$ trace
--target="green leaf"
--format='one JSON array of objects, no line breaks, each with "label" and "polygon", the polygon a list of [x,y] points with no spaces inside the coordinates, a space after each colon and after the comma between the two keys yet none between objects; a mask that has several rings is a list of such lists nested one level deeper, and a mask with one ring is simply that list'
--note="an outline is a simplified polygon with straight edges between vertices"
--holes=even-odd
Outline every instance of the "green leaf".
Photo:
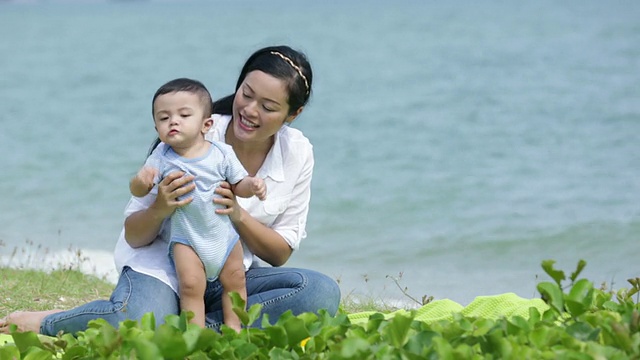
[{"label": "green leaf", "polygon": [[540,327],[535,329],[530,332],[528,337],[531,342],[535,347],[539,349],[543,349],[547,347],[549,343],[551,338],[549,328],[545,327]]},{"label": "green leaf", "polygon": [[255,323],[260,316],[262,311],[262,305],[260,304],[254,304],[249,308],[248,313],[248,325],[246,326],[250,326]]},{"label": "green leaf", "polygon": [[570,314],[574,317],[580,316],[590,308],[593,298],[593,284],[589,281],[585,279],[581,279],[574,284],[566,297],[565,302]]},{"label": "green leaf", "polygon": [[115,328],[109,324],[105,322],[100,328],[101,334],[100,338],[101,338],[103,342],[103,346],[106,348],[107,352],[111,352],[117,345],[120,341],[119,334]]},{"label": "green leaf", "polygon": [[346,339],[341,343],[342,347],[340,351],[340,356],[345,359],[354,358],[359,359],[367,357],[359,354],[365,352],[370,348],[370,344],[365,340],[361,338],[357,337],[351,337]]},{"label": "green leaf", "polygon": [[184,311],[182,311],[180,316],[178,315],[173,314],[165,316],[165,325],[171,326],[177,329],[179,329],[182,316],[184,313]]},{"label": "green leaf", "polygon": [[288,345],[292,347],[299,345],[302,340],[310,336],[308,331],[305,326],[304,321],[296,317],[292,317],[285,321],[282,325],[286,332],[288,341]]},{"label": "green leaf", "polygon": [[[513,316],[511,319],[507,320],[508,327],[506,328],[510,329],[509,334],[513,335],[517,335],[523,332],[528,333],[530,330],[530,324],[523,317],[519,316]],[[479,335],[485,335],[484,334]]]},{"label": "green leaf", "polygon": [[249,343],[243,343],[240,345],[236,345],[235,347],[235,351],[234,351],[240,359],[247,359],[249,358],[256,353],[259,349],[255,344]]},{"label": "green leaf", "polygon": [[566,307],[568,311],[571,316],[576,317],[577,317],[585,313],[588,309],[589,308],[582,303],[570,299],[566,299],[565,302]]},{"label": "green leaf", "polygon": [[474,321],[472,325],[473,325],[472,335],[478,337],[478,336],[482,336],[486,334],[494,327],[495,323],[493,320],[489,319],[481,318],[479,318]]},{"label": "green leaf", "polygon": [[27,332],[14,332],[11,334],[13,338],[15,344],[18,348],[21,354],[22,353],[26,352],[29,347],[44,348],[40,341],[37,334],[33,332],[29,331]]},{"label": "green leaf", "polygon": [[186,345],[187,352],[190,353],[195,350],[197,344],[201,333],[203,329],[197,326],[193,327],[191,327],[186,331],[182,334],[182,336]]},{"label": "green leaf", "polygon": [[16,346],[12,345],[6,345],[4,346],[0,346],[0,359],[20,359],[20,352]]},{"label": "green leaf", "polygon": [[155,317],[153,312],[150,312],[143,315],[140,321],[140,328],[143,330],[147,330],[154,331],[156,326],[156,324]]},{"label": "green leaf", "polygon": [[411,325],[413,321],[413,317],[405,316],[401,314],[397,314],[390,320],[387,326],[384,330],[384,332],[389,339],[392,345],[398,348],[400,348],[404,346],[407,340],[407,335],[411,329]]},{"label": "green leaf", "polygon": [[275,347],[284,348],[288,345],[288,341],[287,334],[284,328],[280,326],[272,326],[264,329],[264,331],[267,335],[269,340],[269,345]]},{"label": "green leaf", "polygon": [[[71,347],[66,348],[62,357],[62,360],[66,360],[79,359],[85,357],[88,351],[87,348],[80,346],[76,345]],[[0,358],[2,358],[1,355]]]},{"label": "green leaf", "polygon": [[155,331],[154,342],[158,347],[163,357],[171,359],[183,359],[188,354],[187,350],[187,346],[180,332],[176,329],[172,327],[164,325],[162,325]]},{"label": "green leaf", "polygon": [[78,339],[71,334],[67,333],[61,335],[59,340],[66,343],[67,344],[66,347],[69,347],[73,345],[78,344]]},{"label": "green leaf", "polygon": [[136,354],[135,358],[143,360],[150,360],[161,359],[162,355],[160,350],[157,345],[150,341],[145,339],[141,339],[134,342],[134,347]]},{"label": "green leaf", "polygon": [[246,304],[245,300],[241,297],[239,293],[235,292],[230,292],[229,295],[231,299],[233,312],[238,316],[241,322],[245,326],[249,326],[250,322],[249,315],[245,309]]},{"label": "green leaf", "polygon": [[53,355],[51,352],[38,348],[31,348],[23,359],[26,360],[48,360],[53,359]]},{"label": "green leaf", "polygon": [[182,310],[180,314],[177,328],[182,332],[186,331],[190,322],[190,320],[194,318],[195,314],[191,311],[186,311]]},{"label": "green leaf", "polygon": [[572,288],[571,288],[567,298],[572,300],[578,302],[582,303],[586,305],[590,305],[592,300],[593,289],[593,284],[589,281],[585,279],[581,279],[573,284]]},{"label": "green leaf", "polygon": [[106,325],[109,325],[107,321],[105,319],[101,318],[97,318],[97,319],[90,320],[88,323],[88,328],[96,329],[100,329],[102,327]]},{"label": "green leaf", "polygon": [[573,337],[578,340],[586,342],[589,341],[595,341],[597,338],[600,330],[592,327],[587,323],[581,322],[577,322],[572,324],[566,328],[566,332]]},{"label": "green leaf", "polygon": [[274,348],[269,351],[268,356],[269,359],[277,359],[281,360],[294,359],[298,359],[298,356],[294,357],[294,355],[290,352],[280,348]]},{"label": "green leaf", "polygon": [[564,272],[560,270],[556,270],[553,265],[555,264],[555,260],[544,260],[541,265],[543,269],[556,283],[560,288],[561,286],[561,282],[566,279]]},{"label": "green leaf", "polygon": [[[272,325],[269,319],[269,315],[266,313],[262,315],[261,326],[262,328],[266,328]],[[253,309],[253,306],[252,307]]]},{"label": "green leaf", "polygon": [[219,343],[222,336],[221,334],[214,330],[209,328],[204,328],[200,333],[196,344],[193,351],[197,350],[208,351],[214,344]]},{"label": "green leaf", "polygon": [[570,278],[570,279],[572,283],[575,282],[575,281],[586,265],[587,264],[585,260],[581,259],[578,263],[575,271],[571,273]]},{"label": "green leaf", "polygon": [[554,284],[549,282],[542,282],[537,285],[537,289],[540,293],[544,301],[548,304],[559,314],[564,311],[564,304],[563,293],[559,285]]},{"label": "green leaf", "polygon": [[445,339],[441,337],[436,337],[432,338],[433,348],[438,356],[434,358],[443,359],[454,359],[453,354],[453,349],[451,344]]},{"label": "green leaf", "polygon": [[529,310],[529,317],[528,321],[531,328],[537,323],[541,320],[541,315],[539,311],[536,307],[530,307]]},{"label": "green leaf", "polygon": [[439,334],[433,331],[422,331],[413,336],[411,336],[408,340],[404,348],[411,353],[419,355],[423,355],[424,351],[432,346],[433,338],[439,336]]}]

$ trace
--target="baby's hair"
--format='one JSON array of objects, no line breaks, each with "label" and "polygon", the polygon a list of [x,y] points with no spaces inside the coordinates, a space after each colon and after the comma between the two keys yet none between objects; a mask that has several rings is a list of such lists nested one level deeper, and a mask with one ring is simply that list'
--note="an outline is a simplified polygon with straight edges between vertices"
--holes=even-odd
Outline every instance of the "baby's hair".
[{"label": "baby's hair", "polygon": [[[210,117],[212,114],[212,98],[206,87],[199,81],[186,78],[177,78],[166,83],[159,88],[154,95],[152,101],[152,116],[153,116],[155,100],[162,95],[178,92],[187,92],[195,94],[199,96],[203,109],[203,113],[206,118]],[[149,150],[148,155],[150,155],[157,146],[161,142],[159,138],[156,138]]]},{"label": "baby's hair", "polygon": [[206,87],[200,82],[196,80],[185,78],[179,78],[170,81],[161,86],[154,95],[152,101],[152,115],[153,113],[153,106],[157,97],[170,93],[181,92],[189,92],[199,96],[203,107],[203,112],[205,117],[210,117],[212,109],[212,98]]}]

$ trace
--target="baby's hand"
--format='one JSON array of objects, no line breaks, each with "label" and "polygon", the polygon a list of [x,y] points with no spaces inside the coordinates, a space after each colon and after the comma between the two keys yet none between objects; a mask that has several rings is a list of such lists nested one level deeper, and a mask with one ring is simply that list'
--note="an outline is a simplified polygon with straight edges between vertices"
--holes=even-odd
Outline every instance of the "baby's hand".
[{"label": "baby's hand", "polygon": [[266,195],[267,191],[266,184],[262,178],[255,177],[251,183],[251,188],[255,196],[256,196],[262,201],[266,199]]},{"label": "baby's hand", "polygon": [[139,197],[147,195],[151,190],[155,184],[154,183],[154,178],[156,177],[158,170],[155,168],[147,166],[143,166],[130,182],[130,188],[132,195]]}]

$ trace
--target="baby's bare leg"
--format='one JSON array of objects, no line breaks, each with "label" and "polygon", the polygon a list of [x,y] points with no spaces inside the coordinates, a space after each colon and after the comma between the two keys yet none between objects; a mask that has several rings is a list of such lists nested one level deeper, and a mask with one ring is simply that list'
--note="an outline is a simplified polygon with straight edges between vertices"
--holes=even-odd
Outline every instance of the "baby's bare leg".
[{"label": "baby's bare leg", "polygon": [[239,332],[241,328],[241,323],[239,317],[232,311],[232,303],[229,292],[237,292],[243,299],[246,303],[247,297],[245,271],[243,263],[243,253],[240,241],[238,241],[230,253],[228,258],[223,266],[219,276],[220,281],[223,287],[222,302],[223,315],[225,324],[230,327]]},{"label": "baby's bare leg", "polygon": [[206,286],[206,276],[203,264],[200,259],[192,248],[183,244],[178,243],[174,245],[173,254],[176,270],[178,276],[179,282],[180,302],[181,310],[192,311],[195,315],[191,322],[203,327],[205,324],[204,301],[204,294]]}]

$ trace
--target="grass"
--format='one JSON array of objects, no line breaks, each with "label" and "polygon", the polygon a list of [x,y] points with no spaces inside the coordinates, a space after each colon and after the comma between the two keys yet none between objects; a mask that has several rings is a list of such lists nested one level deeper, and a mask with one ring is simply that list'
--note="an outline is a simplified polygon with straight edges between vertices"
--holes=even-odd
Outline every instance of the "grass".
[{"label": "grass", "polygon": [[[85,274],[80,270],[88,260],[80,250],[69,249],[69,255],[68,259],[54,266],[52,271],[33,269],[33,265],[49,258],[49,251],[28,241],[27,246],[20,249],[14,249],[10,257],[0,262],[0,318],[14,311],[36,311],[56,309],[66,310],[99,299],[108,299],[115,285],[99,277]],[[390,304],[381,299],[359,296],[352,293],[348,293],[343,296],[340,306],[340,312],[351,313],[369,311],[390,312],[398,309],[397,304]],[[412,297],[400,284],[402,273],[397,277],[390,277],[404,296],[413,302],[415,306],[427,304],[432,299],[424,296],[419,300]],[[5,246],[0,240],[0,250]],[[15,263],[26,265],[20,265],[16,268]],[[18,257],[24,260],[17,261]]]},{"label": "grass", "polygon": [[[70,309],[97,299],[108,299],[114,287],[112,283],[92,275],[86,275],[76,269],[60,269],[49,272],[40,270],[0,267],[0,318],[14,311],[36,311],[56,309]],[[366,311],[373,311],[390,312],[398,309],[393,306],[371,298],[362,298],[348,293],[341,301],[340,310],[347,313],[352,313]]]},{"label": "grass", "polygon": [[13,311],[22,310],[35,311],[57,309],[69,309],[96,299],[108,299],[115,285],[91,275],[86,275],[75,269],[63,269],[47,272],[39,270],[21,269],[16,269],[0,267],[0,318]]},{"label": "grass", "polygon": [[[70,309],[97,299],[108,299],[114,287],[112,283],[92,275],[88,275],[79,270],[89,261],[81,251],[69,248],[67,256],[57,258],[45,248],[28,240],[23,248],[14,248],[10,255],[0,258],[0,318],[14,311],[36,311],[58,309]],[[0,239],[0,251],[7,246]],[[57,261],[52,265],[48,260]],[[49,267],[50,271],[41,270]]]}]

